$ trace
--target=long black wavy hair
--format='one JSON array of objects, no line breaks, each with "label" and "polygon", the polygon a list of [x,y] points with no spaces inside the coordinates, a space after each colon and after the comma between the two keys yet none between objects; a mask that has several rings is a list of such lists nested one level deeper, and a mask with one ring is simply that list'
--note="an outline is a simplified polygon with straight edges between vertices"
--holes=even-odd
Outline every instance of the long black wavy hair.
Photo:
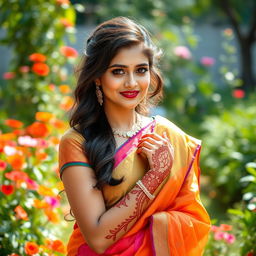
[{"label": "long black wavy hair", "polygon": [[99,105],[96,95],[96,87],[95,80],[101,77],[107,69],[110,63],[113,58],[121,48],[128,47],[142,43],[145,45],[145,52],[149,60],[150,79],[150,85],[147,97],[147,103],[140,103],[136,108],[136,112],[146,115],[148,112],[148,107],[156,104],[161,100],[163,83],[161,76],[156,66],[156,63],[161,53],[152,42],[148,33],[145,28],[137,24],[133,21],[125,17],[117,17],[100,24],[96,28],[88,39],[82,60],[77,69],[78,79],[76,88],[74,92],[75,102],[71,112],[70,125],[72,127],[84,137],[85,141],[83,145],[84,152],[95,172],[97,180],[96,188],[101,189],[104,184],[108,184],[114,186],[120,184],[123,179],[117,180],[112,177],[116,145],[113,133],[104,111],[104,108]]}]

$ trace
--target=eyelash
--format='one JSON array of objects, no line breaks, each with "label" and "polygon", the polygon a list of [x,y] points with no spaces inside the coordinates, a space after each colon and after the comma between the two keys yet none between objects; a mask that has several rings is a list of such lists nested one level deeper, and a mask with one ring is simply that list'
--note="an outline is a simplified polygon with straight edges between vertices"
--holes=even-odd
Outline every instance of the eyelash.
[{"label": "eyelash", "polygon": [[[126,72],[122,69],[115,69],[111,71],[113,72],[112,73],[115,75],[122,75]],[[139,67],[141,68],[138,68],[136,72],[140,74],[145,74],[148,70],[148,69],[144,67]]]}]

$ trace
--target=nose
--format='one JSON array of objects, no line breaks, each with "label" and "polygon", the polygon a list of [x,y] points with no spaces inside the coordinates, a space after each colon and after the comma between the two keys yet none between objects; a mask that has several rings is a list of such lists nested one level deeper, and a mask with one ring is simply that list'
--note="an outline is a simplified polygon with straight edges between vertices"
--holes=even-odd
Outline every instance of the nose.
[{"label": "nose", "polygon": [[135,74],[128,74],[127,78],[125,82],[125,87],[129,88],[133,88],[133,87],[137,86],[137,81],[135,76],[133,75]]}]

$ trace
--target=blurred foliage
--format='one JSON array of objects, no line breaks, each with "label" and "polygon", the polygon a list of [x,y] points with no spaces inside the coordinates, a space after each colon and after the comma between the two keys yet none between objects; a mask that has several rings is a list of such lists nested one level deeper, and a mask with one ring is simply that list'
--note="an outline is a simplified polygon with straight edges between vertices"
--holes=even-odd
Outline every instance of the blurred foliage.
[{"label": "blurred foliage", "polygon": [[[0,18],[0,25],[4,30],[3,38],[0,39],[0,43],[6,45],[12,49],[12,57],[9,69],[13,77],[5,81],[0,81],[0,102],[1,108],[6,110],[0,114],[2,118],[7,118],[6,113],[8,113],[8,117],[17,118],[22,118],[23,121],[31,122],[36,111],[48,108],[49,111],[53,111],[55,107],[49,104],[51,97],[47,92],[47,87],[51,84],[57,85],[73,81],[67,74],[69,70],[65,66],[67,62],[67,57],[60,53],[60,49],[64,44],[64,36],[70,35],[68,39],[74,40],[73,36],[75,31],[74,25],[75,21],[75,11],[68,1],[56,0],[47,1],[39,0],[34,1],[26,0],[1,1],[0,4],[1,13]],[[47,57],[43,70],[39,67],[41,74],[34,72],[33,68],[34,62],[28,58],[34,53],[40,53]],[[28,71],[23,71],[25,66]]]},{"label": "blurred foliage", "polygon": [[256,243],[255,245],[256,237],[256,224],[255,226],[256,220],[256,161],[252,162],[246,163],[246,169],[249,175],[244,176],[240,180],[240,182],[246,185],[243,191],[243,200],[240,204],[236,209],[230,209],[228,212],[230,213],[233,223],[236,223],[237,229],[236,234],[237,232],[237,237],[240,241],[239,245],[240,249],[240,255],[250,255],[252,256],[256,254]]},{"label": "blurred foliage", "polygon": [[244,167],[246,163],[254,160],[256,149],[256,139],[255,135],[256,129],[255,113],[256,113],[255,99],[253,96],[250,100],[238,102],[231,108],[223,111],[219,116],[207,116],[202,126],[205,133],[203,137],[204,145],[204,149],[202,152],[202,167],[206,175],[210,176],[211,184],[217,192],[217,196],[213,199],[223,203],[226,207],[230,207],[234,202],[241,200],[242,184],[238,182],[246,173]]},{"label": "blurred foliage", "polygon": [[61,236],[60,230],[65,223],[61,220],[64,214],[63,207],[60,209],[60,199],[59,192],[63,189],[63,185],[59,180],[57,160],[57,149],[60,135],[68,127],[65,123],[49,112],[37,112],[35,121],[30,125],[26,127],[23,123],[18,120],[12,119],[7,119],[1,124],[0,145],[0,203],[1,207],[0,216],[1,221],[0,234],[0,255],[10,255],[15,252],[18,255],[33,255],[38,252],[41,255],[63,255],[65,252],[65,247],[61,240],[56,238]]}]

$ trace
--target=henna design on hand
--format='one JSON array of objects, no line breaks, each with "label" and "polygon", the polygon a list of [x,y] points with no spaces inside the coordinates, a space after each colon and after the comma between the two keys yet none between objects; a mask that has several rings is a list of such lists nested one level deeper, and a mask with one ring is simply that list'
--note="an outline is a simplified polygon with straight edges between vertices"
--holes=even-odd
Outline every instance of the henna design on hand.
[{"label": "henna design on hand", "polygon": [[138,219],[141,215],[144,209],[143,210],[143,205],[147,197],[146,196],[143,191],[142,191],[138,185],[136,185],[133,190],[132,190],[118,202],[115,206],[116,207],[120,208],[121,206],[128,207],[127,203],[131,198],[130,196],[131,194],[136,196],[136,203],[134,211],[132,215],[131,215],[127,218],[120,224],[114,229],[110,230],[109,231],[110,234],[105,237],[107,239],[113,239],[114,242],[116,239],[117,234],[122,230],[127,231],[128,226],[133,220]]}]

